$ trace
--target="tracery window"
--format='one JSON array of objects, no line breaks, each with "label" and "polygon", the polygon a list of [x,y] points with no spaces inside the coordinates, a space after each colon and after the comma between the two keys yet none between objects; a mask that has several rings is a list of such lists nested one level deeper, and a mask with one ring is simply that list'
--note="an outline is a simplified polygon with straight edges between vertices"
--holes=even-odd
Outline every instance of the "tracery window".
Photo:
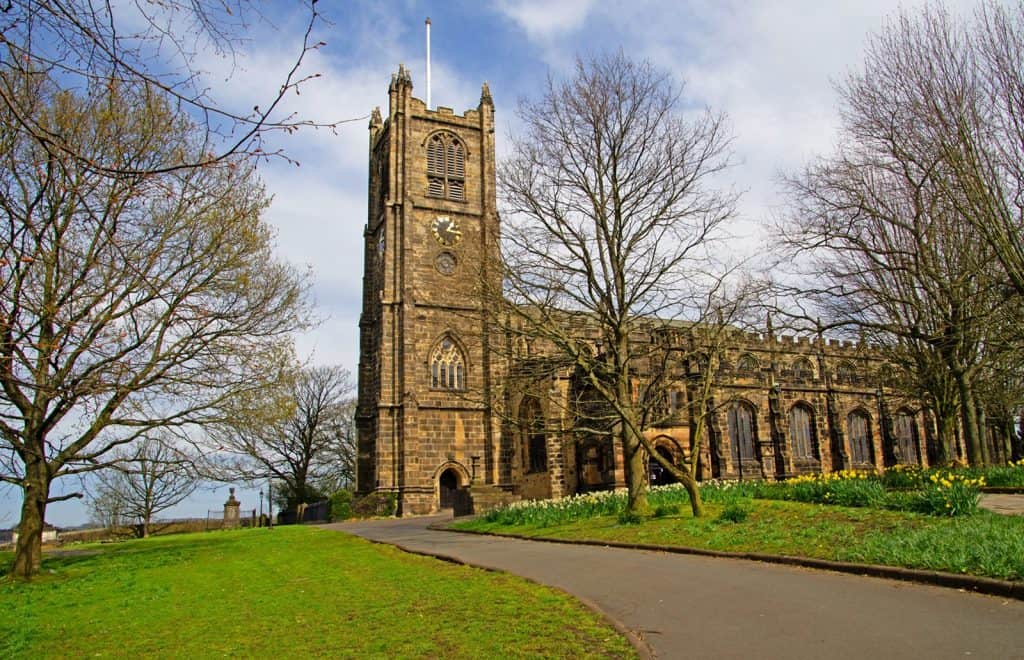
[{"label": "tracery window", "polygon": [[837,376],[841,383],[842,382],[849,383],[854,381],[857,375],[855,366],[847,361],[842,361],[837,368]]},{"label": "tracery window", "polygon": [[813,413],[807,405],[797,404],[790,409],[789,416],[789,438],[794,458],[819,460],[817,445],[814,435],[813,423]]},{"label": "tracery window", "polygon": [[526,438],[527,460],[528,472],[543,472],[548,471],[546,437],[544,431],[544,420],[539,400],[534,397],[525,397],[520,406],[520,424]]},{"label": "tracery window", "polygon": [[684,404],[683,392],[679,390],[671,390],[669,393],[669,414],[673,416],[679,415],[682,412]]},{"label": "tracery window", "polygon": [[737,363],[737,371],[751,373],[759,370],[759,362],[752,354],[744,354],[739,359]]},{"label": "tracery window", "polygon": [[870,429],[870,421],[867,415],[861,411],[853,411],[847,417],[847,434],[851,455],[851,459],[854,464],[873,464]]},{"label": "tracery window", "polygon": [[734,465],[738,464],[740,460],[756,460],[755,445],[754,411],[747,403],[738,402],[729,407],[728,418],[728,428],[732,458]]},{"label": "tracery window", "polygon": [[459,201],[465,201],[465,150],[462,144],[455,136],[448,133],[437,133],[427,140],[427,164],[428,196]]},{"label": "tracery window", "polygon": [[812,365],[809,360],[802,358],[795,362],[793,369],[793,376],[799,379],[811,379],[814,375],[814,370]]},{"label": "tracery window", "polygon": [[463,356],[455,342],[450,337],[445,337],[434,350],[430,360],[431,378],[431,387],[439,389],[460,390],[465,389],[465,364]]}]

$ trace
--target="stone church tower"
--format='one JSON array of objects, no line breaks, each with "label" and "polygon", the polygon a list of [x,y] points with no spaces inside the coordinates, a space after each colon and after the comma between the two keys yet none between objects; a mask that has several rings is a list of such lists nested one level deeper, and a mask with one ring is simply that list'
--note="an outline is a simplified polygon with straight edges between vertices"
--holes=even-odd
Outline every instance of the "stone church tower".
[{"label": "stone church tower", "polygon": [[360,326],[357,489],[362,493],[377,491],[396,494],[400,514],[425,513],[451,506],[461,488],[498,482],[500,424],[492,412],[493,378],[482,282],[496,282],[498,251],[498,223],[495,194],[494,106],[486,83],[477,108],[459,115],[444,106],[432,110],[412,94],[413,86],[408,71],[401,65],[390,83],[388,117],[374,109],[370,123],[370,169],[364,259],[363,302]]}]

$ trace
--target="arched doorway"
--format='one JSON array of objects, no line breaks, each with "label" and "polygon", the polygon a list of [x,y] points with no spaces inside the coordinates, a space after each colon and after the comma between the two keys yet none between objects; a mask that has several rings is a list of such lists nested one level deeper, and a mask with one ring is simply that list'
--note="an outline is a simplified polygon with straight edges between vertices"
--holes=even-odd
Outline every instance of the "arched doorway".
[{"label": "arched doorway", "polygon": [[[654,457],[649,457],[649,469],[650,485],[653,486],[667,485],[677,483],[677,479],[668,471],[663,468]],[[655,446],[655,451],[669,462],[674,464],[675,460],[669,448],[663,445]]]},{"label": "arched doorway", "polygon": [[459,485],[459,479],[457,471],[451,467],[442,472],[439,478],[439,507],[442,509],[450,509],[454,507],[456,495]]}]

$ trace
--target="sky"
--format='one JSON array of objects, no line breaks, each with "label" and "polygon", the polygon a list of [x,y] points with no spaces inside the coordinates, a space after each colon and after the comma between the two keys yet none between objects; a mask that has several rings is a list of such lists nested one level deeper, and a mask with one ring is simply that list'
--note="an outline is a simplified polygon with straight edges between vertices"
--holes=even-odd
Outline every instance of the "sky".
[{"label": "sky", "polygon": [[[431,18],[432,101],[461,113],[478,105],[481,83],[488,81],[495,104],[499,162],[518,128],[515,111],[519,99],[537,99],[548,76],[559,78],[571,72],[575,58],[620,49],[634,59],[648,59],[683,84],[686,105],[726,112],[732,125],[736,163],[722,182],[744,192],[733,231],[744,250],[756,250],[781,202],[777,175],[798,170],[808,159],[832,149],[839,117],[834,84],[860,65],[868,35],[879,31],[900,7],[911,10],[924,4],[918,1],[822,0],[605,0],[320,0],[316,6],[323,17],[312,37],[325,44],[305,58],[302,71],[315,77],[286,98],[284,110],[321,124],[350,119],[333,130],[321,128],[268,136],[267,151],[282,149],[289,160],[273,159],[258,170],[274,200],[265,217],[277,230],[277,256],[312,271],[319,326],[296,339],[299,355],[313,364],[339,364],[356,373],[362,268],[362,233],[366,220],[369,112],[378,105],[386,117],[389,78],[402,62],[411,72],[416,97],[425,98],[425,18]],[[264,18],[251,23],[244,42],[231,59],[206,51],[197,60],[215,97],[227,105],[244,109],[271,97],[298,53],[307,12],[294,0],[266,2]],[[166,515],[204,516],[227,500],[227,484],[198,494]],[[47,520],[59,526],[85,522],[84,508],[74,502],[51,505]],[[16,525],[20,492],[0,490],[0,527]],[[256,492],[237,484],[243,510],[259,507]],[[975,2],[947,2],[953,13],[969,14]]]}]

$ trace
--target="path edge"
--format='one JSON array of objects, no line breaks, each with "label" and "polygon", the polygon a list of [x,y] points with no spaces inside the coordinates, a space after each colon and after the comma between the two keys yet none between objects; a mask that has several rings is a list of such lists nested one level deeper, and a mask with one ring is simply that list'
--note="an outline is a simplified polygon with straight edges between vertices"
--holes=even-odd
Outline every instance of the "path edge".
[{"label": "path edge", "polygon": [[450,528],[453,520],[430,524],[427,529],[456,533],[500,537],[529,541],[616,548],[701,556],[725,559],[735,559],[794,566],[917,583],[972,592],[1024,601],[1024,583],[998,579],[928,570],[846,562],[813,558],[750,552],[729,552],[690,547],[584,539],[566,539]]},{"label": "path edge", "polygon": [[[498,567],[476,562],[466,561],[454,555],[411,548],[396,542],[380,540],[354,535],[372,543],[394,547],[406,553],[432,558],[454,564],[480,569],[485,571],[507,575],[523,580],[532,584],[558,592],[578,602],[596,614],[620,634],[624,636],[642,660],[654,660],[657,656],[652,647],[648,645],[642,634],[629,628],[613,617],[596,603],[589,599],[570,592],[565,589],[542,582]],[[463,530],[451,530],[434,526],[442,523],[433,523],[427,527],[435,531],[463,532]],[[495,534],[488,534],[494,536],[502,536]]]}]

